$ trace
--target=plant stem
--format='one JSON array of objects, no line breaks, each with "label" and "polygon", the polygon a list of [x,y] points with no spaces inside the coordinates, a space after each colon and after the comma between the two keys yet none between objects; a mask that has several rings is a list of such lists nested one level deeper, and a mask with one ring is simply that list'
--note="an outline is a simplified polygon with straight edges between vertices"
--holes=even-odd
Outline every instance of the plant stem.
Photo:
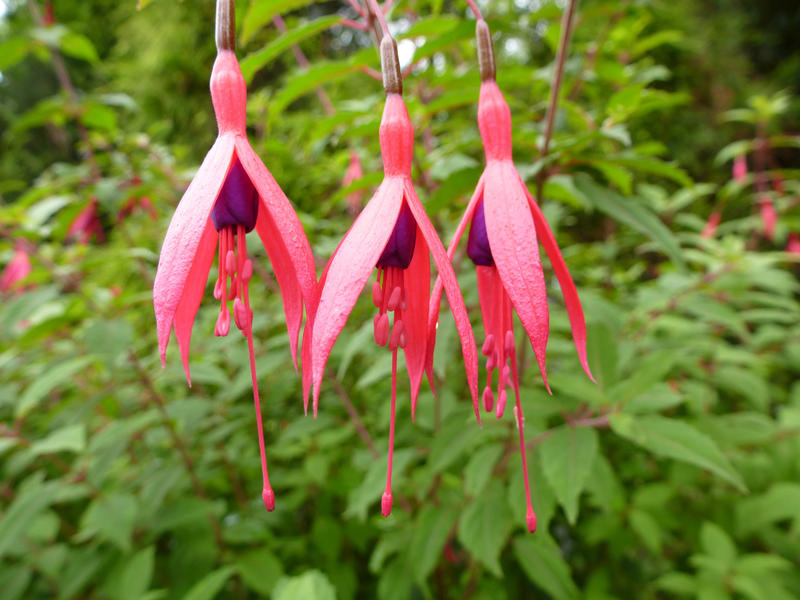
[{"label": "plant stem", "polygon": [[[540,160],[544,161],[548,155],[550,142],[551,141],[560,88],[562,82],[564,66],[573,27],[574,15],[577,0],[568,0],[561,22],[561,33],[557,50],[553,75],[551,85],[550,97],[545,119],[545,131]],[[539,174],[537,182],[537,201],[541,200],[543,186],[547,175],[546,169],[542,168]]]}]

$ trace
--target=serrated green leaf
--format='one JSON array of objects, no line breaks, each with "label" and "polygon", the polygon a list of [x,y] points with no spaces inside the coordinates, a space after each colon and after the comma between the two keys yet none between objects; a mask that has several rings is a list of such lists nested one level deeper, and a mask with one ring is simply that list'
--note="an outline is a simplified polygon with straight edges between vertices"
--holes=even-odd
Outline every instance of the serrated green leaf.
[{"label": "serrated green leaf", "polygon": [[541,532],[532,536],[516,537],[513,542],[514,553],[520,566],[531,581],[546,592],[552,598],[556,600],[576,600],[582,596],[571,577],[570,570],[559,549],[549,537]]},{"label": "serrated green leaf", "polygon": [[299,576],[283,578],[278,583],[273,594],[273,600],[294,600],[300,598],[310,600],[336,600],[336,593],[335,589],[326,575],[317,570],[310,570]]},{"label": "serrated green leaf", "polygon": [[687,423],[658,416],[635,417],[622,413],[618,413],[609,417],[613,431],[619,435],[626,438],[658,455],[683,461],[711,471],[734,486],[741,491],[746,491],[746,487],[741,477],[711,439]]},{"label": "serrated green leaf", "polygon": [[192,587],[187,594],[183,595],[183,600],[213,600],[219,593],[228,580],[237,570],[235,566],[225,566],[207,575]]},{"label": "serrated green leaf", "polygon": [[563,426],[558,428],[542,442],[539,448],[539,455],[544,473],[559,502],[563,508],[570,523],[574,524],[578,515],[578,499],[585,485],[598,451],[597,432],[592,428]]},{"label": "serrated green leaf", "polygon": [[426,506],[421,512],[416,524],[409,548],[409,553],[416,580],[423,583],[436,566],[442,555],[442,551],[459,513],[447,507],[443,508],[432,506]]},{"label": "serrated green leaf", "polygon": [[86,446],[86,428],[84,424],[74,424],[59,429],[53,432],[43,439],[38,441],[31,445],[31,452],[36,455],[61,452],[65,451],[78,453],[84,450]]},{"label": "serrated green leaf", "polygon": [[58,386],[70,380],[74,374],[85,368],[92,361],[91,357],[84,356],[67,360],[57,364],[46,370],[30,384],[18,401],[15,412],[15,418],[23,418],[50,392]]},{"label": "serrated green leaf", "polygon": [[681,270],[685,269],[685,263],[680,245],[677,240],[665,225],[642,203],[634,198],[629,198],[615,193],[597,184],[584,174],[577,174],[575,178],[576,186],[587,196],[591,198],[595,206],[613,218],[628,225],[651,239]]},{"label": "serrated green leaf", "polygon": [[245,80],[249,86],[256,73],[290,47],[331,27],[341,22],[343,18],[336,16],[327,16],[303,24],[288,31],[259,50],[243,58],[240,65]]},{"label": "serrated green leaf", "polygon": [[493,481],[483,494],[470,503],[460,516],[458,531],[458,538],[465,548],[493,574],[498,577],[502,577],[502,570],[499,561],[500,552],[507,541],[507,537],[512,527],[510,512],[504,499],[503,489],[500,481]]}]

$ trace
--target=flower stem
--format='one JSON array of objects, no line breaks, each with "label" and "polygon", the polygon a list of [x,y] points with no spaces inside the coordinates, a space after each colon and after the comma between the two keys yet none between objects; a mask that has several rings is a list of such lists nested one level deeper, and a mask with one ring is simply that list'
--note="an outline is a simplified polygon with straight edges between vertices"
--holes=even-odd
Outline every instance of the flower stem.
[{"label": "flower stem", "polygon": [[218,50],[235,50],[235,41],[236,37],[235,26],[235,6],[233,0],[217,0],[216,11],[216,45]]},{"label": "flower stem", "polygon": [[[552,135],[559,94],[563,76],[564,65],[573,28],[574,16],[577,0],[568,0],[562,19],[560,37],[556,55],[556,63],[552,78],[550,97],[545,119],[545,130],[541,153],[541,161],[547,157]],[[537,200],[541,201],[542,191],[547,172],[543,169],[539,174],[537,188]]]}]

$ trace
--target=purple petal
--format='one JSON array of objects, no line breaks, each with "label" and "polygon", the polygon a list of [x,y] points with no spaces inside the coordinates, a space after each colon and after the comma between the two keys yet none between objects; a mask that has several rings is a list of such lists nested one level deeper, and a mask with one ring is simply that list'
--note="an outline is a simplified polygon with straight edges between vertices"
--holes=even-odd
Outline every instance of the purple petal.
[{"label": "purple petal", "polygon": [[386,267],[391,266],[406,269],[409,265],[413,256],[416,239],[417,226],[409,207],[404,203],[391,235],[377,263],[376,267]]},{"label": "purple petal", "polygon": [[467,254],[476,266],[493,266],[494,262],[487,234],[483,200],[481,200],[475,209],[469,232],[467,246]]},{"label": "purple petal", "polygon": [[244,226],[246,232],[250,232],[255,226],[258,214],[258,195],[254,186],[237,157],[235,157],[212,211],[211,218],[217,231],[227,227]]}]

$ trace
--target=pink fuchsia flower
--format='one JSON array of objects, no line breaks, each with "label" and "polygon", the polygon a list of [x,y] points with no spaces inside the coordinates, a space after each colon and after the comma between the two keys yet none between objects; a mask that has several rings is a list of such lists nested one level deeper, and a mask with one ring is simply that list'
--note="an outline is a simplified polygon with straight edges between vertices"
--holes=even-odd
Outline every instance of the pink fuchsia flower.
[{"label": "pink fuchsia flower", "polygon": [[700,235],[704,238],[711,238],[715,236],[718,225],[721,221],[721,213],[717,211],[713,211],[710,215],[705,226]]},{"label": "pink fuchsia flower", "polygon": [[163,244],[154,286],[154,302],[161,359],[164,365],[170,332],[174,328],[187,379],[191,385],[188,357],[193,322],[204,291],[215,252],[218,246],[218,275],[213,294],[220,302],[220,311],[215,330],[217,336],[228,335],[231,320],[227,302],[233,300],[233,321],[247,340],[257,421],[263,481],[262,499],[268,510],[274,509],[274,495],[268,476],[253,346],[252,317],[248,289],[253,270],[252,261],[247,255],[245,235],[254,229],[262,240],[281,289],[292,356],[297,367],[297,347],[305,299],[309,298],[315,282],[315,267],[310,247],[299,220],[287,198],[248,142],[245,128],[246,86],[234,52],[233,1],[220,0],[217,5],[217,57],[213,67],[210,88],[219,130],[219,134],[176,209]]},{"label": "pink fuchsia flower", "polygon": [[759,207],[762,223],[764,236],[769,240],[773,239],[777,222],[777,214],[771,198],[766,193],[759,198]]},{"label": "pink fuchsia flower", "polygon": [[738,183],[742,183],[747,176],[748,171],[746,157],[743,155],[739,155],[734,158],[732,169],[732,176],[734,180]]},{"label": "pink fuchsia flower", "polygon": [[306,411],[309,391],[313,386],[313,412],[317,413],[319,394],[326,363],[335,342],[372,272],[378,271],[371,295],[378,312],[374,319],[374,340],[380,346],[387,346],[392,353],[391,411],[387,479],[381,505],[383,515],[388,517],[392,506],[391,482],[395,416],[398,347],[403,349],[410,382],[412,418],[415,409],[430,342],[427,330],[427,320],[430,292],[430,253],[442,279],[453,313],[461,343],[473,405],[477,415],[477,350],[465,306],[446,252],[415,191],[411,178],[413,128],[402,95],[401,77],[395,41],[386,33],[380,44],[386,99],[380,130],[380,142],[385,174],[383,181],[334,252],[321,277],[304,334],[303,351],[303,374]]},{"label": "pink fuchsia flower", "polygon": [[19,287],[19,284],[31,273],[32,269],[29,253],[27,249],[27,243],[23,240],[18,240],[15,244],[15,249],[14,254],[0,276],[0,291],[5,292],[9,292]]},{"label": "pink fuchsia flower", "polygon": [[99,217],[98,208],[98,202],[96,198],[91,198],[88,204],[75,217],[68,227],[66,237],[68,239],[84,245],[88,244],[93,239],[99,243],[105,242],[105,234]]},{"label": "pink fuchsia flower", "polygon": [[787,240],[787,244],[785,250],[787,252],[795,255],[800,256],[800,236],[796,233],[790,233]]},{"label": "pink fuchsia flower", "polygon": [[[513,312],[517,314],[530,341],[545,385],[549,389],[546,376],[545,357],[549,331],[549,315],[545,281],[538,248],[540,242],[548,255],[562,290],[580,363],[588,376],[594,381],[588,365],[586,347],[586,326],[578,294],[549,225],[516,169],[512,159],[511,126],[510,110],[495,81],[495,65],[490,32],[485,21],[479,18],[476,29],[482,82],[478,110],[478,122],[486,157],[486,166],[447,251],[451,259],[468,225],[467,254],[476,266],[480,304],[485,334],[481,352],[486,358],[487,382],[482,395],[484,409],[488,412],[494,408],[497,418],[503,415],[507,399],[507,388],[510,384],[515,394],[514,414],[517,424],[526,491],[528,529],[532,532],[536,529],[536,517],[532,507],[528,477],[524,438],[524,417],[520,400],[513,320]],[[433,336],[438,317],[441,286],[437,280],[432,299],[429,328]],[[498,374],[494,393],[491,386],[495,370]],[[427,368],[432,370],[432,355],[428,356]]]},{"label": "pink fuchsia flower", "polygon": [[[363,171],[360,158],[358,154],[355,150],[351,150],[349,163],[341,184],[343,188],[345,188],[363,177]],[[354,216],[358,214],[361,208],[364,194],[363,190],[356,190],[347,195],[347,201],[349,212]]]}]

